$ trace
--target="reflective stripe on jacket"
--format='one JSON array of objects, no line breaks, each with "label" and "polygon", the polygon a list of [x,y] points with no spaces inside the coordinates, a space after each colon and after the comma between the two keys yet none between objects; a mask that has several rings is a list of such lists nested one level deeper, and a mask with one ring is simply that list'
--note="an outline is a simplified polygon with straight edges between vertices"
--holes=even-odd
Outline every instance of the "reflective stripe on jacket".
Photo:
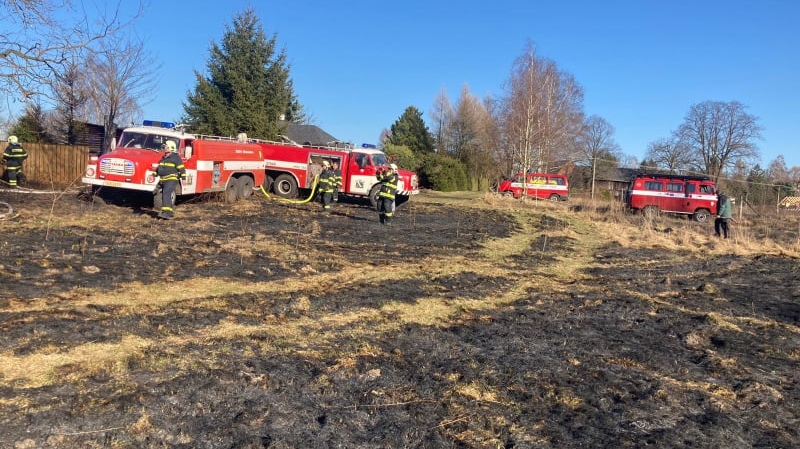
[{"label": "reflective stripe on jacket", "polygon": [[329,169],[325,169],[320,175],[318,182],[318,188],[321,193],[333,193],[335,189],[336,185],[336,181],[334,172]]},{"label": "reflective stripe on jacket", "polygon": [[184,180],[186,179],[186,171],[182,160],[177,153],[169,153],[161,159],[158,165],[156,172],[159,177],[161,182]]},{"label": "reflective stripe on jacket", "polygon": [[379,197],[389,199],[393,201],[395,200],[395,196],[397,191],[398,177],[397,173],[393,172],[389,174],[382,173],[378,173],[376,176],[381,185]]},{"label": "reflective stripe on jacket", "polygon": [[21,166],[23,161],[28,157],[27,151],[19,144],[17,143],[15,144],[9,144],[6,148],[3,155],[3,159],[7,165],[12,166]]}]

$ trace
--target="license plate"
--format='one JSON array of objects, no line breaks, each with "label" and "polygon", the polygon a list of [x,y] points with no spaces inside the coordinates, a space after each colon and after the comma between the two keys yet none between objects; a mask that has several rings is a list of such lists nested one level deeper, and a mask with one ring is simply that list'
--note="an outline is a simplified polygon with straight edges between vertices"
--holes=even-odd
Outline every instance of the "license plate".
[{"label": "license plate", "polygon": [[120,182],[110,181],[106,181],[105,180],[104,185],[111,187],[118,187],[122,186],[122,183]]}]

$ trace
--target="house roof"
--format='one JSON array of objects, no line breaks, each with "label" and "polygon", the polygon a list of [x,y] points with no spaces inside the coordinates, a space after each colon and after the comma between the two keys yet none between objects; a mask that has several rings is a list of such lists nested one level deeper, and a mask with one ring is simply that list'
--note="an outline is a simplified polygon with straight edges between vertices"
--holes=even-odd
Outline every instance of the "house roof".
[{"label": "house roof", "polygon": [[[601,181],[628,182],[632,180],[637,174],[641,173],[641,170],[633,168],[599,166],[595,174],[595,179]],[[587,177],[591,177],[592,166],[577,165],[574,170],[581,173]]]},{"label": "house roof", "polygon": [[301,124],[285,121],[279,121],[279,125],[284,129],[283,134],[296,144],[315,146],[331,146],[340,141],[339,140],[315,125],[305,124]]}]

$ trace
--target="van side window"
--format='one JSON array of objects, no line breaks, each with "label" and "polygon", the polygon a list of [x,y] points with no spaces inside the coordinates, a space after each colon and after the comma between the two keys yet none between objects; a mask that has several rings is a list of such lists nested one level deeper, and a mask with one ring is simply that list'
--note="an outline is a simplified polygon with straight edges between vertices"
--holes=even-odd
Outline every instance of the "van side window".
[{"label": "van side window", "polygon": [[708,194],[712,194],[714,193],[714,189],[709,185],[701,185],[700,188],[701,193]]},{"label": "van side window", "polygon": [[668,183],[667,186],[667,191],[670,192],[674,192],[678,193],[683,192],[683,184],[675,183]]},{"label": "van side window", "polygon": [[696,191],[696,185],[691,183],[690,183],[688,184],[687,185],[687,193],[692,194]]},{"label": "van side window", "polygon": [[646,181],[645,184],[645,189],[648,190],[652,190],[659,191],[663,190],[663,184],[662,182],[652,181]]},{"label": "van side window", "polygon": [[564,178],[558,177],[554,178],[551,178],[551,184],[554,184],[562,186],[565,185],[565,181]]}]

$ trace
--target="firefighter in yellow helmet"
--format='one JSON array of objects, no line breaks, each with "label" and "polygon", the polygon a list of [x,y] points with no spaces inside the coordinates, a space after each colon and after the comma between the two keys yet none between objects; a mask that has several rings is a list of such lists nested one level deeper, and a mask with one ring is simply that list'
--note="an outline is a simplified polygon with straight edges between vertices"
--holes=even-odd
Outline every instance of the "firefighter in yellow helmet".
[{"label": "firefighter in yellow helmet", "polygon": [[398,182],[397,166],[393,163],[386,169],[379,169],[376,176],[381,185],[377,200],[377,209],[379,213],[379,219],[381,224],[387,225],[391,224],[393,217],[395,197],[397,192]]},{"label": "firefighter in yellow helmet", "polygon": [[325,160],[322,162],[323,170],[319,176],[318,185],[318,192],[319,192],[323,208],[323,212],[331,212],[331,205],[333,201],[333,195],[337,185],[335,174],[331,167],[330,161]]},{"label": "firefighter in yellow helmet", "polygon": [[15,189],[18,185],[18,181],[22,176],[22,166],[25,159],[27,159],[28,155],[27,151],[19,144],[17,136],[11,135],[8,139],[8,145],[3,154],[3,162],[6,166],[6,176],[10,187]]},{"label": "firefighter in yellow helmet", "polygon": [[185,181],[186,177],[186,172],[183,161],[177,153],[176,145],[174,141],[168,140],[162,147],[164,153],[155,172],[159,177],[159,184],[161,189],[162,201],[162,205],[158,215],[159,218],[168,219],[174,218],[174,202],[176,191],[179,181]]}]

